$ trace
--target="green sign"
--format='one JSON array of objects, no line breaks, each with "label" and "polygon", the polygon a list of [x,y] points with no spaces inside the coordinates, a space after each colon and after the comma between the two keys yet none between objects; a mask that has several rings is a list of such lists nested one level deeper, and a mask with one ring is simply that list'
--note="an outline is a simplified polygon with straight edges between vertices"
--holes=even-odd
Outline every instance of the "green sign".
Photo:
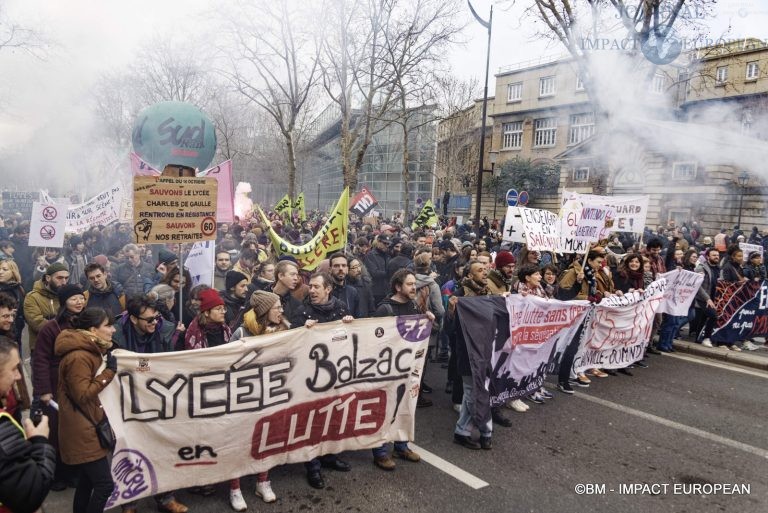
[{"label": "green sign", "polygon": [[216,137],[214,127],[211,121],[199,108],[187,103],[169,101],[155,104],[143,110],[136,119],[132,134],[133,151],[146,162],[161,171],[169,164],[185,166],[200,170],[206,169],[213,159],[216,148]]}]

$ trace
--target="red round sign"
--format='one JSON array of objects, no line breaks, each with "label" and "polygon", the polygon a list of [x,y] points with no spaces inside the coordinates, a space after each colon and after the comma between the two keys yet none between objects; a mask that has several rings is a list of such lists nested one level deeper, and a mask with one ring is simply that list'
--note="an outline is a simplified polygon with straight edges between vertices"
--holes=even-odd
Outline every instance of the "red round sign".
[{"label": "red round sign", "polygon": [[42,215],[44,219],[50,221],[56,218],[57,216],[57,209],[51,206],[47,206],[49,207],[45,207],[42,211]]},{"label": "red round sign", "polygon": [[204,236],[210,236],[214,234],[216,230],[216,220],[212,217],[208,216],[202,220],[201,225],[201,231]]},{"label": "red round sign", "polygon": [[54,227],[50,225],[45,225],[41,227],[40,232],[40,237],[44,240],[50,240],[55,237],[56,232]]}]

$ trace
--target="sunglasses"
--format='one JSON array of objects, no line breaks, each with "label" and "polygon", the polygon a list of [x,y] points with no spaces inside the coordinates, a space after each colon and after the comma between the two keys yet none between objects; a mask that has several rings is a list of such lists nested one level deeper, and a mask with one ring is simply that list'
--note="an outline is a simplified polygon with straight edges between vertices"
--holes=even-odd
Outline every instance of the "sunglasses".
[{"label": "sunglasses", "polygon": [[138,317],[138,319],[146,322],[150,324],[152,324],[157,322],[163,317],[160,315],[155,315],[157,316],[149,317]]}]

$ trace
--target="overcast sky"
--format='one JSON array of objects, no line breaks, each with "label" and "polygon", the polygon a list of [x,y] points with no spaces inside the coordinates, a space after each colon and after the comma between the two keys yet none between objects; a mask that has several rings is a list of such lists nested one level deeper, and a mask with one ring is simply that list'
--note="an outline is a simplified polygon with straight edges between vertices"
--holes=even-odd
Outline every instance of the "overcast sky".
[{"label": "overcast sky", "polygon": [[[127,64],[142,41],[154,34],[170,31],[183,32],[192,40],[205,37],[210,28],[203,13],[218,4],[212,0],[0,0],[9,18],[40,29],[55,44],[47,60],[39,61],[23,53],[0,52],[0,149],[21,146],[38,127],[58,124],[61,116],[76,117],[82,114],[89,89],[100,72],[121,67]],[[520,13],[528,1],[522,0],[515,5],[505,2],[495,8],[491,61],[491,75],[502,66],[549,55],[564,54],[562,49],[537,37],[534,24]],[[712,36],[717,37],[731,28],[726,37],[738,38],[750,36],[768,40],[768,0],[720,0],[714,18],[705,20]],[[486,36],[485,29],[475,22],[467,9],[464,15],[469,23],[465,32],[466,44],[455,49],[448,58],[452,68],[461,77],[483,77]],[[474,0],[473,4],[483,17],[487,17],[491,0]],[[493,90],[493,77],[489,86]]]}]

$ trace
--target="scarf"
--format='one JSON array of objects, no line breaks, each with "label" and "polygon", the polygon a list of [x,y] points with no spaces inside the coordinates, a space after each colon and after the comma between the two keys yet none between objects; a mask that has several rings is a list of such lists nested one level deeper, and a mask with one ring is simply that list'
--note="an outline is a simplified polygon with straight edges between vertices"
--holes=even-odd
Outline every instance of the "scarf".
[{"label": "scarf", "polygon": [[635,271],[628,269],[626,271],[621,273],[623,278],[627,280],[631,288],[638,289],[644,289],[644,274],[642,269]]},{"label": "scarf", "polygon": [[467,277],[462,280],[461,285],[472,292],[473,292],[473,295],[481,296],[488,295],[487,285],[479,284],[473,280],[469,277]]},{"label": "scarf", "polygon": [[208,347],[208,335],[216,335],[223,330],[223,338],[225,344],[230,340],[232,332],[229,326],[225,323],[220,325],[211,323],[207,325],[202,323],[201,315],[197,315],[187,329],[185,339],[185,349],[199,349]]},{"label": "scarf", "polygon": [[529,295],[535,296],[543,298],[547,298],[548,297],[544,290],[541,284],[534,288],[529,287],[525,282],[519,282],[518,287],[518,291],[520,294]]},{"label": "scarf", "polygon": [[602,294],[598,293],[596,284],[595,271],[588,265],[586,265],[583,270],[589,288],[588,295],[588,300],[591,302],[600,302],[602,299]]},{"label": "scarf", "polygon": [[89,330],[77,329],[76,331],[86,335],[97,344],[98,347],[104,351],[105,351],[111,348],[113,344],[111,340],[106,340],[102,339]]}]

